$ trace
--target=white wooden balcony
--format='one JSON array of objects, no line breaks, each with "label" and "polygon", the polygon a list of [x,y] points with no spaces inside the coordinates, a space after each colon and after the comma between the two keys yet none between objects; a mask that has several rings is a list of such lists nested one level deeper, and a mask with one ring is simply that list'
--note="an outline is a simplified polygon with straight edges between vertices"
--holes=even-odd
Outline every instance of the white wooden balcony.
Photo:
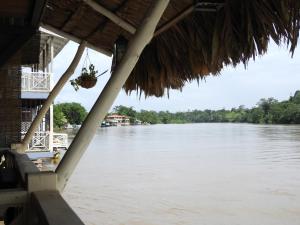
[{"label": "white wooden balcony", "polygon": [[[49,132],[35,132],[35,133],[28,147],[27,151],[33,152],[36,151],[49,151]],[[26,133],[24,132],[22,132],[21,139],[22,137],[22,140]]]},{"label": "white wooden balcony", "polygon": [[22,92],[50,92],[51,90],[51,79],[52,75],[51,73],[37,72],[22,72],[21,81],[21,87]]},{"label": "white wooden balcony", "polygon": [[53,148],[57,148],[58,149],[62,148],[67,149],[68,147],[68,134],[64,133],[53,133]]},{"label": "white wooden balcony", "polygon": [[[44,132],[35,132],[35,133],[28,147],[27,152],[41,152],[50,151],[53,149],[52,148],[61,149],[67,149],[68,145],[68,135],[64,133],[53,133],[53,141],[54,142],[50,143],[50,132],[48,131]],[[25,132],[21,132],[21,138],[23,139],[26,133]]]}]

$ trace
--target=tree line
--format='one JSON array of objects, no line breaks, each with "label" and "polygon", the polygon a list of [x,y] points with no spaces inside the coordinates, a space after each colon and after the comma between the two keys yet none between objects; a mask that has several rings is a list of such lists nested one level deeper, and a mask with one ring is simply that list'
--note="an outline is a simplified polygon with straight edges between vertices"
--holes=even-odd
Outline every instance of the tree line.
[{"label": "tree line", "polygon": [[173,113],[168,111],[159,111],[161,112],[143,110],[137,111],[132,107],[128,107],[120,105],[114,108],[113,112],[130,117],[132,122],[137,119],[147,123],[154,124],[184,123],[200,123],[219,122],[244,123],[267,124],[300,124],[300,91],[298,91],[287,100],[279,102],[279,101],[273,98],[261,99],[255,107],[249,109],[242,106],[228,110],[224,109],[218,110],[196,110],[184,112],[177,112]]},{"label": "tree line", "polygon": [[85,108],[79,103],[71,102],[73,103],[63,103],[55,104],[53,108],[53,113],[54,127],[59,128],[61,128],[68,124],[77,125],[81,125],[84,120],[87,114],[87,112]]},{"label": "tree line", "polygon": [[[257,103],[255,107],[249,108],[242,106],[228,110],[224,109],[218,110],[195,110],[184,112],[177,112],[173,113],[168,111],[160,111],[158,112],[150,110],[144,110],[136,111],[133,107],[129,107],[121,105],[114,107],[111,113],[114,113],[127,116],[130,118],[130,122],[133,123],[138,120],[142,121],[144,123],[155,124],[188,123],[202,123],[219,122],[244,123],[267,124],[300,124],[300,91],[296,91],[294,95],[289,98],[288,100],[279,102],[279,101],[273,98],[262,99]],[[81,124],[86,116],[87,112],[84,107],[77,103],[62,103],[54,106],[54,123],[56,127],[63,127],[66,123],[75,124]]]}]

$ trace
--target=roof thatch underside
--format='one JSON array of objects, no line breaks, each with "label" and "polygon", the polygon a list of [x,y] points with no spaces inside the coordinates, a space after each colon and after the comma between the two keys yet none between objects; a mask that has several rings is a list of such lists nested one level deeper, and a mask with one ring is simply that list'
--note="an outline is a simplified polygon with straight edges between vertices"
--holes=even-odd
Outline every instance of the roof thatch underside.
[{"label": "roof thatch underside", "polygon": [[[266,53],[271,38],[276,44],[287,43],[292,54],[297,44],[300,19],[300,0],[225,0],[224,5],[214,12],[201,11],[195,11],[162,33],[154,37],[144,50],[137,64],[124,87],[127,93],[137,90],[148,95],[163,96],[168,89],[181,89],[185,83],[195,79],[199,80],[208,75],[218,75],[225,65],[247,64],[250,59]],[[132,35],[116,25],[80,1],[76,0],[50,0],[44,17],[43,22],[80,38],[87,40],[94,45],[107,51],[112,52],[114,42],[120,34],[130,39]],[[132,0],[96,1],[106,7],[136,27],[138,27],[152,1]],[[160,22],[158,28],[188,7],[194,4],[194,0],[171,0],[169,5]],[[220,0],[208,2],[222,2]]]},{"label": "roof thatch underside", "polygon": [[37,31],[40,19],[44,5],[44,0],[10,0],[8,1],[0,1],[0,68],[5,65],[15,65],[36,63],[38,62],[39,52],[40,36]]}]

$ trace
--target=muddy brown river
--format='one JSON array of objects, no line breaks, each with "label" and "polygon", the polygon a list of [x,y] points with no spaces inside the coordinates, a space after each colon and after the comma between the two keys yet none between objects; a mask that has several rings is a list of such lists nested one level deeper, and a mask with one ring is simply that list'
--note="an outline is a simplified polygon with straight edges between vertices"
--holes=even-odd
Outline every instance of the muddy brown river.
[{"label": "muddy brown river", "polygon": [[266,125],[234,124],[187,124],[183,125],[161,125],[100,128],[65,189],[64,196],[73,208],[87,225],[221,225],[300,225],[300,126]]}]

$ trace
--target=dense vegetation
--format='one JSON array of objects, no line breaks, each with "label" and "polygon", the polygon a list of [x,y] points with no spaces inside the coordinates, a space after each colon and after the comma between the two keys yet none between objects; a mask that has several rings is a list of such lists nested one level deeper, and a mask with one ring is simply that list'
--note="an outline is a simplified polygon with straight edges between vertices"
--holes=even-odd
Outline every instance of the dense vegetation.
[{"label": "dense vegetation", "polygon": [[153,111],[142,110],[139,112],[135,111],[132,107],[118,106],[114,108],[114,112],[122,115],[126,115],[130,117],[132,122],[136,119],[152,124],[165,123],[163,124],[172,123],[190,123],[213,122],[229,122],[271,124],[300,124],[300,91],[297,91],[289,100],[280,102],[273,98],[262,99],[258,102],[256,107],[248,109],[243,106],[229,110],[222,109],[220,110],[196,110],[185,112],[179,112],[173,113],[166,111],[157,112]]},{"label": "dense vegetation", "polygon": [[74,125],[74,124],[78,125],[82,123],[85,118],[87,114],[86,110],[82,105],[78,103],[73,102],[71,103],[62,103],[54,105],[54,126],[60,128],[64,126],[69,123]]},{"label": "dense vegetation", "polygon": [[[184,112],[180,112],[172,113],[168,111],[159,111],[161,112],[143,110],[137,111],[132,107],[128,107],[120,105],[114,108],[112,113],[129,116],[131,123],[134,123],[137,119],[145,123],[156,124],[163,123],[161,124],[176,123],[191,123],[214,122],[252,123],[261,124],[300,124],[300,91],[297,91],[294,96],[291,96],[288,100],[280,102],[273,98],[263,99],[260,100],[255,107],[249,109],[242,106],[228,110],[223,109],[219,110],[196,110]],[[54,106],[54,123],[56,127],[62,127],[66,124],[81,124],[87,114],[85,108],[78,103],[62,103]]]}]

